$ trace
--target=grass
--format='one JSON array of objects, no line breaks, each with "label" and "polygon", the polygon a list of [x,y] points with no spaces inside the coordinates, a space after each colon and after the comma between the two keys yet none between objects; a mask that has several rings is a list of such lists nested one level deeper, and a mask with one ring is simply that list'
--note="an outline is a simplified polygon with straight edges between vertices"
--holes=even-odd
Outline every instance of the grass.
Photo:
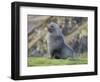
[{"label": "grass", "polygon": [[29,67],[34,66],[47,66],[60,65],[70,65],[83,64],[87,64],[88,63],[87,59],[87,55],[86,54],[84,55],[79,56],[81,57],[77,57],[73,59],[69,58],[70,59],[54,59],[43,57],[28,57],[28,65]]}]

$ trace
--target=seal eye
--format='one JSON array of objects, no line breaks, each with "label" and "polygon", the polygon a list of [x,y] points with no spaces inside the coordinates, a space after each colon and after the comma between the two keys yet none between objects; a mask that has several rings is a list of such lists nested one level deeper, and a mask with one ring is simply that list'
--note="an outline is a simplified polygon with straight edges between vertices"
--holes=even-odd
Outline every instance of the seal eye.
[{"label": "seal eye", "polygon": [[54,28],[53,24],[52,26],[51,24],[51,28]]}]

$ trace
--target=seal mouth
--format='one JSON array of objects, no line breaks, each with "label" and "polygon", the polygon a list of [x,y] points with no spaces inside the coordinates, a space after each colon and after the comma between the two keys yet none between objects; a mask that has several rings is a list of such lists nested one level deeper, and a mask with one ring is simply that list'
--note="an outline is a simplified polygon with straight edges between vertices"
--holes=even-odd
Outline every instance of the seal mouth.
[{"label": "seal mouth", "polygon": [[53,32],[53,29],[49,28],[48,29],[48,30],[50,33]]}]

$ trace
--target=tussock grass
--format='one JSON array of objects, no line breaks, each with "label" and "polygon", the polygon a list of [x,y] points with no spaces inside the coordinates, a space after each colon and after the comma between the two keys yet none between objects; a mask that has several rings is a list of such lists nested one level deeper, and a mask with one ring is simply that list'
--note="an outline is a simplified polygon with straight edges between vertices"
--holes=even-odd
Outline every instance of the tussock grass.
[{"label": "tussock grass", "polygon": [[60,65],[74,65],[83,64],[87,64],[88,63],[87,58],[86,52],[85,54],[83,54],[80,56],[73,59],[72,58],[64,59],[54,59],[43,57],[28,57],[28,65],[29,67],[34,66],[47,66]]}]

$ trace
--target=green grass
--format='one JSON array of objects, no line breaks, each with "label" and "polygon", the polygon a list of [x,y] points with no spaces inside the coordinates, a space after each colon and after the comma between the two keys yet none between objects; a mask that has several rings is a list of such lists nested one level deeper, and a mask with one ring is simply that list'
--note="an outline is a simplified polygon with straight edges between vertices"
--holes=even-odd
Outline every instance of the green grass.
[{"label": "green grass", "polygon": [[28,65],[29,67],[34,66],[47,66],[60,65],[70,65],[83,64],[87,64],[88,63],[87,59],[87,55],[82,55],[79,57],[77,57],[73,59],[69,58],[70,59],[54,59],[43,57],[28,57]]}]

